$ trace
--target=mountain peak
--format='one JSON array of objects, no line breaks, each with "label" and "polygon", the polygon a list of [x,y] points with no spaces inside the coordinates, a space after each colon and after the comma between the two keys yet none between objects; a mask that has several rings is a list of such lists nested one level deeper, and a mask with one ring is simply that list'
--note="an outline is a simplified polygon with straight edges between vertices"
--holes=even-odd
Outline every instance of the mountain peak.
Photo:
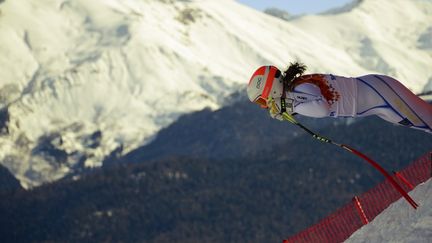
[{"label": "mountain peak", "polygon": [[340,7],[333,8],[329,10],[323,12],[322,14],[327,15],[327,14],[330,15],[338,14],[351,12],[354,9],[358,7],[366,1],[367,0],[352,0],[352,1]]}]

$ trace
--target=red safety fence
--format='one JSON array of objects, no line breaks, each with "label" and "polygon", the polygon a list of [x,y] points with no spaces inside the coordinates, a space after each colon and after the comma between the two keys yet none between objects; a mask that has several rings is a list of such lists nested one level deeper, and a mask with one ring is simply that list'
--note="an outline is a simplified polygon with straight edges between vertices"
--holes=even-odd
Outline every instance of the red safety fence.
[{"label": "red safety fence", "polygon": [[[370,222],[385,209],[394,202],[401,198],[401,195],[392,185],[387,179],[360,196],[355,196],[351,202],[331,214],[316,224],[294,235],[283,241],[284,243],[311,242],[342,242],[352,235],[356,231],[364,225]],[[405,191],[409,192],[416,186],[426,181],[432,177],[432,152],[430,152],[412,163],[401,171],[394,173],[394,178],[401,186]]]}]

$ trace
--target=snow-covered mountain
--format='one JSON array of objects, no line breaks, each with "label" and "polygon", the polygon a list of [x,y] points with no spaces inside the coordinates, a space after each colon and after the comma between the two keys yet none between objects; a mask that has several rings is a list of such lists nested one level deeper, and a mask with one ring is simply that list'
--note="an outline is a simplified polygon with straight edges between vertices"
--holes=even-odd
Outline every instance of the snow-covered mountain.
[{"label": "snow-covered mountain", "polygon": [[216,109],[224,105],[224,99],[233,92],[244,88],[252,71],[259,65],[273,64],[282,68],[295,59],[299,59],[307,64],[310,72],[330,72],[348,76],[360,75],[371,72],[385,73],[396,77],[415,92],[421,92],[426,85],[432,83],[432,0],[394,1],[371,0],[357,1],[348,8],[321,15],[304,16],[287,22],[262,13],[231,0],[158,0],[42,0],[38,1],[6,0],[0,4],[0,161],[27,187],[58,179],[80,167],[100,166],[104,157],[114,152],[124,153],[150,141],[160,129],[175,121],[179,115],[208,107]]},{"label": "snow-covered mountain", "polygon": [[352,235],[346,242],[402,242],[429,243],[432,238],[432,179],[422,184],[409,194],[421,205],[417,210],[413,210],[407,202],[403,198],[393,204],[383,212],[370,223],[366,225]]}]

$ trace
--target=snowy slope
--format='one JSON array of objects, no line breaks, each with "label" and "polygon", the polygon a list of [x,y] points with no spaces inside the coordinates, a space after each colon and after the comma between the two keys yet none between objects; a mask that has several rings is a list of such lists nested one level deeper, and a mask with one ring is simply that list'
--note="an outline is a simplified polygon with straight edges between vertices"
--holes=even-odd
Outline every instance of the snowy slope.
[{"label": "snowy slope", "polygon": [[403,198],[393,204],[383,212],[369,224],[363,227],[352,235],[346,242],[402,242],[423,243],[427,243],[431,242],[432,236],[432,181],[430,180],[425,183],[418,186],[409,194],[421,205],[417,210],[413,210]]},{"label": "snowy slope", "polygon": [[151,140],[158,130],[174,121],[179,115],[208,107],[216,109],[224,105],[224,97],[246,85],[252,71],[259,65],[272,64],[283,67],[297,58],[308,64],[310,71],[335,73],[350,76],[374,72],[390,74],[400,79],[415,92],[420,92],[428,82],[432,82],[432,45],[430,40],[432,25],[432,0],[395,1],[369,0],[359,1],[350,8],[330,14],[302,17],[288,22],[259,12],[231,0],[193,0],[187,1],[157,0],[43,0],[37,1],[7,0],[0,4],[0,106],[0,160],[26,187],[58,179],[83,166],[100,166],[103,158],[114,151],[124,153]]}]

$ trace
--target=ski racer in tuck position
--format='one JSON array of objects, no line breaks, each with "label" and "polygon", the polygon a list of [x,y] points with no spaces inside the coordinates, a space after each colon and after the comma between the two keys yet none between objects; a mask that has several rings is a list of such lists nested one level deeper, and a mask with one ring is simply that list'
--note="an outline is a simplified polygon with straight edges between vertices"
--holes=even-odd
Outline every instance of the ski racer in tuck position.
[{"label": "ski racer in tuck position", "polygon": [[262,66],[253,73],[247,88],[247,93],[250,100],[269,110],[271,116],[276,119],[283,120],[283,112],[292,115],[298,114],[311,117],[359,117],[376,115],[388,122],[422,130],[432,134],[432,106],[417,96],[398,81],[389,76],[373,74],[359,77],[345,77],[328,74],[303,74],[307,67],[300,63],[296,62],[291,64],[287,70],[282,73],[279,69],[273,66]]}]

